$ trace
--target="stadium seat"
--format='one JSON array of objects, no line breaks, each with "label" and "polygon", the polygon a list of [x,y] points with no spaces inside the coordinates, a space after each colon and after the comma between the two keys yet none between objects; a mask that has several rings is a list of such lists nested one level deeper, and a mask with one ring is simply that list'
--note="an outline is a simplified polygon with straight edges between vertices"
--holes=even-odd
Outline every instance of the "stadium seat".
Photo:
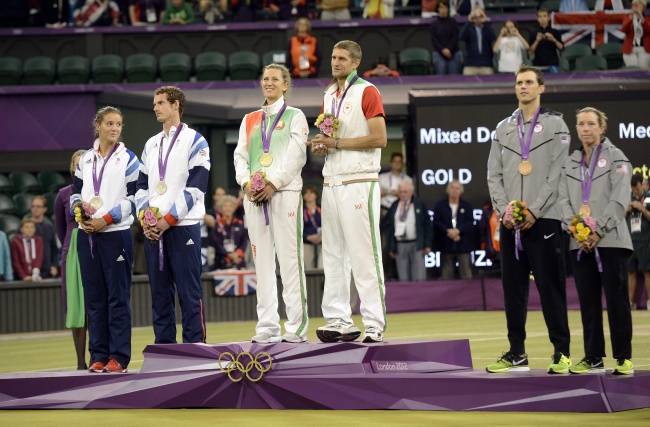
[{"label": "stadium seat", "polygon": [[39,193],[41,191],[41,187],[36,177],[32,174],[28,172],[12,172],[9,176],[14,188],[14,193],[29,192]]},{"label": "stadium seat", "polygon": [[569,67],[567,71],[571,71],[575,69],[575,62],[578,57],[589,56],[593,55],[591,47],[587,45],[583,44],[574,44],[565,47],[565,48],[561,53],[561,57],[568,61],[568,67]]},{"label": "stadium seat", "polygon": [[25,60],[23,69],[25,84],[30,85],[49,85],[54,82],[56,71],[55,61],[48,57],[38,56],[40,57],[32,57]]},{"label": "stadium seat", "polygon": [[225,80],[228,68],[227,63],[227,58],[223,53],[217,52],[204,52],[199,54],[195,58],[195,68],[197,81],[202,81]]},{"label": "stadium seat", "polygon": [[126,78],[129,83],[156,82],[157,74],[157,60],[153,55],[146,53],[137,53],[129,56],[126,60]]},{"label": "stadium seat", "polygon": [[104,84],[109,83],[122,83],[124,75],[124,62],[123,58],[117,55],[109,54],[108,54],[95,57],[92,62],[92,77],[94,83],[100,83]]},{"label": "stadium seat", "polygon": [[596,54],[601,56],[605,58],[607,62],[607,69],[611,70],[621,68],[624,64],[622,50],[622,43],[614,42],[609,42],[602,44],[596,48]]},{"label": "stadium seat", "polygon": [[21,193],[23,192],[13,195],[13,199],[17,215],[17,216],[22,217],[31,212],[31,204],[32,200],[36,195],[29,193]]},{"label": "stadium seat", "polygon": [[2,174],[0,174],[0,193],[12,195],[14,191],[13,185],[11,181],[6,175]]},{"label": "stadium seat", "polygon": [[159,62],[160,77],[163,82],[170,82],[189,81],[192,64],[191,61],[190,56],[184,53],[169,53],[161,56]]},{"label": "stadium seat", "polygon": [[592,71],[607,70],[607,63],[606,59],[598,55],[588,56],[580,57],[576,59],[576,64],[575,71]]},{"label": "stadium seat", "polygon": [[57,192],[61,188],[65,187],[68,183],[65,177],[61,173],[53,171],[42,171],[37,174],[37,177],[43,191],[48,192],[48,191]]},{"label": "stadium seat", "polygon": [[7,236],[7,237],[10,242],[14,235],[19,231],[21,219],[15,215],[5,214],[0,214],[0,230],[4,232]]},{"label": "stadium seat", "polygon": [[2,57],[0,60],[0,85],[19,85],[22,77],[23,71],[23,67],[22,62],[20,59],[12,57]]},{"label": "stadium seat", "polygon": [[260,57],[257,53],[250,51],[240,51],[230,55],[228,60],[229,66],[230,80],[256,80],[260,77],[261,63]]},{"label": "stadium seat", "polygon": [[548,9],[549,13],[554,12],[558,12],[559,10],[561,1],[559,0],[544,0],[539,3],[539,8],[543,8]]},{"label": "stadium seat", "polygon": [[88,83],[90,71],[90,64],[88,59],[84,57],[74,55],[76,56],[70,56],[64,57],[59,60],[57,65],[58,73],[58,79],[61,84],[84,84]]},{"label": "stadium seat", "polygon": [[275,51],[270,51],[263,54],[262,59],[262,63],[263,67],[264,67],[272,63],[274,63],[286,65],[287,61],[286,60],[286,51],[278,50],[273,50]]},{"label": "stadium seat", "polygon": [[428,49],[415,47],[407,48],[399,52],[399,65],[404,75],[430,75],[431,53]]},{"label": "stadium seat", "polygon": [[15,206],[12,198],[4,194],[0,194],[0,214],[15,214],[16,212]]}]

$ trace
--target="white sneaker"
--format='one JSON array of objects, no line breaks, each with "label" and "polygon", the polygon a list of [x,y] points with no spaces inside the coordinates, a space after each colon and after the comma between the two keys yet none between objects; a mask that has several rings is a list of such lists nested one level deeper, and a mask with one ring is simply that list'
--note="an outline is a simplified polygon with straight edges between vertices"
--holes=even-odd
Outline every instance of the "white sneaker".
[{"label": "white sneaker", "polygon": [[272,335],[267,332],[260,332],[256,334],[256,335],[252,337],[251,341],[254,343],[276,343],[281,341],[281,337]]},{"label": "white sneaker", "polygon": [[364,343],[383,342],[383,333],[379,327],[375,326],[367,326],[364,333],[363,341]]},{"label": "white sneaker", "polygon": [[355,324],[345,322],[341,319],[337,318],[327,319],[327,325],[317,328],[316,333],[319,339],[323,342],[354,341],[361,335],[360,329],[353,325]]},{"label": "white sneaker", "polygon": [[286,332],[282,337],[282,342],[297,343],[301,343],[306,341],[306,337],[302,336],[302,337],[294,333]]}]

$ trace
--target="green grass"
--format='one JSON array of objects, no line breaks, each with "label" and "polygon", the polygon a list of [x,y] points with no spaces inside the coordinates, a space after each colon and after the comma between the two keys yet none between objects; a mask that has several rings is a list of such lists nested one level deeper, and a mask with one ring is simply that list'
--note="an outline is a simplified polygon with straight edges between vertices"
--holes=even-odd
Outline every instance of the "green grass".
[{"label": "green grass", "polygon": [[[550,424],[599,425],[622,422],[626,426],[647,426],[650,419],[650,409],[608,414],[519,413],[408,411],[283,411],[261,410],[207,410],[196,410],[24,411],[0,411],[2,425],[60,425],[81,422],[95,426],[139,425],[210,425],[227,423],[235,425],[274,426],[384,425],[388,426],[441,424],[446,426],[489,425],[545,426]],[[386,340],[397,339],[432,340],[469,338],[474,366],[479,369],[492,362],[508,348],[504,312],[432,312],[428,313],[410,313],[390,315]],[[0,373],[57,370],[71,370],[76,366],[71,335],[68,331],[57,332],[7,335],[0,335]],[[528,319],[527,350],[531,369],[545,369],[550,361],[552,350],[540,311],[530,311]],[[637,370],[650,370],[650,312],[634,311],[633,361]],[[240,341],[253,335],[255,322],[208,323],[208,342]],[[142,349],[153,340],[152,328],[134,328],[133,333],[133,356],[130,370],[138,370],[142,364]],[[575,364],[583,355],[582,328],[578,311],[569,311],[569,318],[572,336],[571,352]],[[323,320],[311,319],[309,339],[316,339],[314,331]],[[606,325],[607,354],[611,356],[608,329]],[[606,360],[606,368],[611,369],[615,362],[611,357]],[[357,316],[354,321],[360,326],[361,319]]]}]

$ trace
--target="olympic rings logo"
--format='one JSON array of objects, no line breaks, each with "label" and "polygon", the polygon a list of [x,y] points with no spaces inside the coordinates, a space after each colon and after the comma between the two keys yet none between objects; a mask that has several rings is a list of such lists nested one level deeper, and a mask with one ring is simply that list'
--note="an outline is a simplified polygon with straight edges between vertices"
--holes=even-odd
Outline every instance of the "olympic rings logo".
[{"label": "olympic rings logo", "polygon": [[[226,373],[231,381],[236,382],[242,381],[244,377],[248,378],[251,382],[257,382],[261,380],[265,373],[271,370],[272,366],[272,357],[268,352],[262,351],[253,356],[250,352],[244,352],[240,353],[235,357],[231,352],[224,352],[219,356],[218,365],[222,372]],[[225,367],[222,364],[222,358],[229,358],[228,363]],[[250,375],[253,372],[257,372],[259,376]],[[241,374],[239,376],[237,372]]]}]

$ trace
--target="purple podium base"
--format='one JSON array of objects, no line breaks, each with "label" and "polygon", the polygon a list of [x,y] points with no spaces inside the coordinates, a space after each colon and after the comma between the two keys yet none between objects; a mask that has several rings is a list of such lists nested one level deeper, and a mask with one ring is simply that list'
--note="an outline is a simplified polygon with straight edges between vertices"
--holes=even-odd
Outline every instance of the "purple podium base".
[{"label": "purple podium base", "polygon": [[489,374],[481,369],[473,369],[468,340],[419,342],[395,341],[378,344],[349,343],[327,344],[312,342],[301,344],[281,343],[266,345],[248,343],[151,345],[144,349],[145,360],[141,372],[124,374],[92,374],[76,371],[66,372],[0,374],[0,409],[119,409],[186,408],[297,409],[392,409],[415,410],[563,412],[613,412],[650,407],[650,371],[638,371],[632,376],[594,375],[549,375],[542,371],[513,374]]}]

